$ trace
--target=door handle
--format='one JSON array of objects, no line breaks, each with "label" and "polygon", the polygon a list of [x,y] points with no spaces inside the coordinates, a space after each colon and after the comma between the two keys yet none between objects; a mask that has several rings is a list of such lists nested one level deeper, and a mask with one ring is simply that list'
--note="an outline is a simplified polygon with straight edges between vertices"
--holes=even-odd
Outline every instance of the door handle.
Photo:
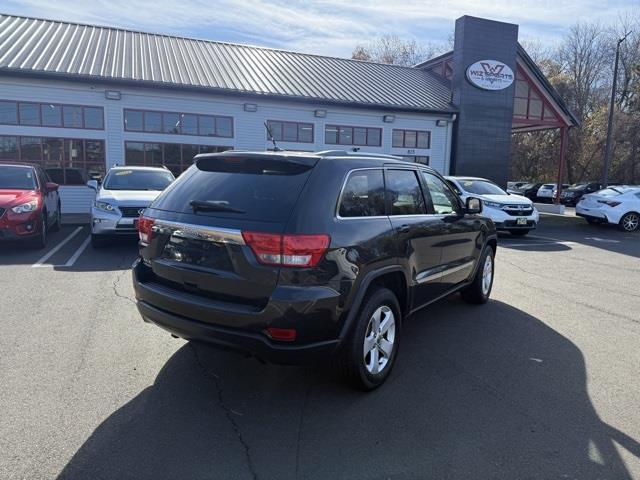
[{"label": "door handle", "polygon": [[399,232],[402,233],[407,233],[410,231],[411,227],[410,225],[406,224],[403,225],[399,227]]}]

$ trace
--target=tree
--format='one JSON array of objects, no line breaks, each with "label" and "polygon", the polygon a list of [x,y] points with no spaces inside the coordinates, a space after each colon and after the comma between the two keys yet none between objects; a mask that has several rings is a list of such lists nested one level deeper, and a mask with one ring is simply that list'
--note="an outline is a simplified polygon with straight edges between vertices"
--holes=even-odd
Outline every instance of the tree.
[{"label": "tree", "polygon": [[418,44],[415,39],[404,40],[397,36],[391,34],[382,36],[376,38],[367,44],[361,44],[356,46],[351,54],[353,59],[405,66],[413,66],[437,55],[444,52],[446,49],[444,45],[436,44],[432,42],[428,42],[423,44]]}]

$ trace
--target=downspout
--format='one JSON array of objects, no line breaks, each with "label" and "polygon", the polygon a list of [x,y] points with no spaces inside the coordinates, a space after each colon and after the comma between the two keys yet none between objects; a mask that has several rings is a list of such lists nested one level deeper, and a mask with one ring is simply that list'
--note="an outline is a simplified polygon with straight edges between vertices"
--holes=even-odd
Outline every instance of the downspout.
[{"label": "downspout", "polygon": [[457,114],[452,114],[449,122],[447,122],[446,144],[445,149],[445,166],[443,174],[446,175],[451,175],[451,157],[452,153],[453,131],[453,125],[457,118]]}]

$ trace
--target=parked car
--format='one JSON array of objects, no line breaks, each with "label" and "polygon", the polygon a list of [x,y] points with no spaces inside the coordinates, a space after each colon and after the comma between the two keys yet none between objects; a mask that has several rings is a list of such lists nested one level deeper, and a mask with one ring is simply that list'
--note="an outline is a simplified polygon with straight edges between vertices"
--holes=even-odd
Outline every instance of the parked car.
[{"label": "parked car", "polygon": [[514,235],[521,236],[526,235],[530,230],[535,229],[539,221],[539,212],[535,208],[531,200],[517,195],[510,195],[494,183],[486,179],[474,177],[457,177],[451,176],[446,178],[447,182],[461,198],[464,203],[468,197],[476,197],[481,199],[483,203],[483,215],[491,218],[499,231],[507,231]]},{"label": "parked car", "polygon": [[[556,198],[558,190],[557,184],[554,184],[554,187],[553,187],[551,200],[553,201]],[[562,191],[564,191],[566,189],[570,188],[571,185],[569,184],[562,184]]]},{"label": "parked car", "polygon": [[385,381],[396,359],[404,317],[456,290],[469,302],[486,303],[492,288],[497,235],[492,220],[480,216],[481,200],[470,197],[464,205],[437,172],[427,166],[384,155],[337,151],[319,152],[230,152],[196,155],[194,164],[146,210],[139,223],[140,256],[132,268],[137,306],[143,318],[182,338],[243,351],[269,362],[288,364],[332,362],[361,389],[373,389]]},{"label": "parked car", "polygon": [[621,230],[629,232],[638,231],[640,227],[640,186],[612,186],[595,193],[589,194],[585,194],[581,199],[576,206],[576,215],[583,217],[591,224],[604,223],[617,225]]},{"label": "parked car", "polygon": [[555,183],[548,183],[546,184],[542,184],[537,191],[535,200],[539,202],[548,202],[552,201],[553,197],[553,192],[556,185]]},{"label": "parked car", "polygon": [[575,206],[585,194],[593,193],[598,191],[602,189],[602,184],[595,182],[583,182],[581,183],[577,183],[572,185],[566,189],[561,193],[561,203],[567,205],[571,205]]},{"label": "parked car", "polygon": [[0,168],[0,240],[14,240],[27,241],[36,248],[45,248],[47,241],[47,233],[51,230],[58,230],[61,225],[61,207],[58,189],[58,184],[51,182],[48,176],[40,166],[10,165],[2,164]]},{"label": "parked car", "polygon": [[537,192],[540,187],[543,183],[529,183],[517,188],[512,188],[511,194],[523,196],[530,199],[530,200],[535,201],[536,199]]},{"label": "parked car", "polygon": [[92,247],[103,247],[112,235],[137,235],[137,222],[140,215],[161,192],[174,181],[174,176],[170,171],[164,168],[129,166],[117,166],[110,169],[101,185],[95,180],[89,180],[86,185],[96,191],[96,195],[91,211],[91,237]]},{"label": "parked car", "polygon": [[515,191],[530,182],[523,181],[519,181],[515,182],[513,181],[511,182],[507,182],[507,190],[505,190],[509,193],[515,193]]}]

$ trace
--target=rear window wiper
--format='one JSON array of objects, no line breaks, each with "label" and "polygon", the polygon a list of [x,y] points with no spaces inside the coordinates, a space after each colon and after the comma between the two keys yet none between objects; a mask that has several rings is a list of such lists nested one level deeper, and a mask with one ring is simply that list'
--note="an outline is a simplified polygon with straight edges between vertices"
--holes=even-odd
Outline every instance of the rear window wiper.
[{"label": "rear window wiper", "polygon": [[221,201],[209,201],[191,200],[190,205],[193,209],[194,213],[198,211],[223,212],[245,214],[245,211],[228,206],[227,202]]}]

